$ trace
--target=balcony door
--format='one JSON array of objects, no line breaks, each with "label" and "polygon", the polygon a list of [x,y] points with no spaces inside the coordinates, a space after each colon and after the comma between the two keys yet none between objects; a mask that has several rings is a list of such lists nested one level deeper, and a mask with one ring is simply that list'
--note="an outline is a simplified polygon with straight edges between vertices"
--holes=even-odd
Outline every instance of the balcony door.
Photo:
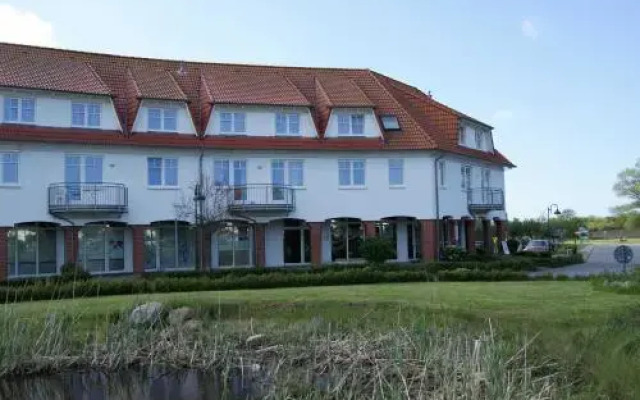
[{"label": "balcony door", "polygon": [[488,204],[492,202],[492,195],[490,191],[490,169],[482,169],[481,176],[481,186],[482,198],[483,204]]},{"label": "balcony door", "polygon": [[[235,202],[247,201],[247,160],[214,160],[214,184],[218,187],[231,187],[232,189],[231,199]],[[230,172],[230,165],[233,169],[231,174]]]},{"label": "balcony door", "polygon": [[65,158],[65,167],[66,199],[68,204],[84,204],[88,205],[95,204],[100,194],[98,192],[102,190],[101,184],[103,179],[103,157],[94,155],[67,155]]}]

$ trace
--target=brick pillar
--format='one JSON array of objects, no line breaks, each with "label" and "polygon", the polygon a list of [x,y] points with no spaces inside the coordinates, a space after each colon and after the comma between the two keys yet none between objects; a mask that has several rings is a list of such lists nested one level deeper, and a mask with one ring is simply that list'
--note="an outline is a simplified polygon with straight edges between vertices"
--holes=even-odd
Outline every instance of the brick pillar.
[{"label": "brick pillar", "polygon": [[256,223],[254,226],[255,237],[254,235],[255,241],[256,267],[261,268],[266,266],[266,253],[265,249],[266,243],[265,232],[266,228],[266,224]]},{"label": "brick pillar", "polygon": [[322,232],[324,224],[323,222],[309,222],[308,225],[310,229],[311,251],[311,262],[314,267],[320,267],[322,264]]},{"label": "brick pillar", "polygon": [[438,245],[436,242],[436,233],[437,225],[435,220],[419,220],[421,232],[420,237],[421,242],[420,244],[422,257],[424,261],[435,261],[437,257],[437,249]]},{"label": "brick pillar", "polygon": [[144,274],[145,270],[145,255],[144,236],[144,232],[147,227],[140,225],[131,225],[132,233],[132,237],[133,247],[132,251],[133,255],[133,270],[134,274],[139,275]]},{"label": "brick pillar", "polygon": [[465,247],[468,253],[471,254],[475,253],[475,243],[476,239],[475,234],[475,220],[470,218],[462,220],[464,221],[464,225],[466,242]]},{"label": "brick pillar", "polygon": [[213,234],[211,229],[204,226],[202,234],[202,263],[204,271],[209,271],[211,267],[211,261],[212,253],[211,255],[212,242]]},{"label": "brick pillar", "polygon": [[8,254],[8,248],[7,235],[9,228],[0,227],[0,282],[5,281],[9,275]]},{"label": "brick pillar", "polygon": [[495,221],[494,219],[495,225],[495,229],[497,240],[498,253],[502,253],[502,246],[501,242],[505,240],[506,240],[506,238],[504,230],[504,223],[502,220],[496,219]]},{"label": "brick pillar", "polygon": [[65,261],[68,263],[74,263],[78,262],[79,235],[78,235],[80,228],[73,226],[63,226],[64,238],[64,247]]},{"label": "brick pillar", "polygon": [[486,219],[482,219],[483,244],[484,249],[487,255],[488,254],[492,254],[492,250],[493,248],[491,238],[491,231],[490,220]]},{"label": "brick pillar", "polygon": [[373,221],[363,221],[363,226],[365,238],[375,237],[376,235],[375,226],[375,222]]}]

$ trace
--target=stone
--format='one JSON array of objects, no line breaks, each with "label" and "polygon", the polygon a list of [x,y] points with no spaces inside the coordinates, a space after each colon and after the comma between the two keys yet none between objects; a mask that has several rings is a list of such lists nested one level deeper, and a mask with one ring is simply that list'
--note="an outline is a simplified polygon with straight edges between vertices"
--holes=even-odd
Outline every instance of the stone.
[{"label": "stone", "polygon": [[151,302],[140,305],[133,309],[129,317],[129,321],[134,325],[155,324],[159,322],[161,318],[164,307],[161,303],[157,302]]},{"label": "stone", "polygon": [[181,325],[187,321],[195,318],[195,312],[192,308],[186,307],[181,307],[170,311],[168,316],[168,320],[169,324],[173,326],[177,326]]}]

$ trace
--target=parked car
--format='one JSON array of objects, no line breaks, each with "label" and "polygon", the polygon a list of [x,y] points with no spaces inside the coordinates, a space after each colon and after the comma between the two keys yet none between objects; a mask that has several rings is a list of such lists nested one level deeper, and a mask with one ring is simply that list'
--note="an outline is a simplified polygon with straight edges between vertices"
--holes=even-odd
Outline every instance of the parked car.
[{"label": "parked car", "polygon": [[551,251],[551,245],[548,240],[532,239],[525,247],[523,252],[530,253],[545,253]]}]

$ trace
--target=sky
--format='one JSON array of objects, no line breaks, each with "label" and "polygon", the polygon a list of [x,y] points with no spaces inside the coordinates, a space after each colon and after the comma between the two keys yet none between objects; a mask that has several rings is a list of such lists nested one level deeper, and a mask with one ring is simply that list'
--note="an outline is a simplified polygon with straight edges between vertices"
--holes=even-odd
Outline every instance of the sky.
[{"label": "sky", "polygon": [[0,41],[139,56],[189,60],[283,65],[370,68],[432,93],[435,99],[493,126],[495,146],[518,167],[506,172],[506,198],[509,217],[539,217],[552,202],[583,215],[607,215],[611,207],[625,202],[611,191],[618,172],[633,165],[640,156],[640,0],[414,0],[355,0],[289,1],[279,0],[193,1],[80,0],[0,1]]}]

